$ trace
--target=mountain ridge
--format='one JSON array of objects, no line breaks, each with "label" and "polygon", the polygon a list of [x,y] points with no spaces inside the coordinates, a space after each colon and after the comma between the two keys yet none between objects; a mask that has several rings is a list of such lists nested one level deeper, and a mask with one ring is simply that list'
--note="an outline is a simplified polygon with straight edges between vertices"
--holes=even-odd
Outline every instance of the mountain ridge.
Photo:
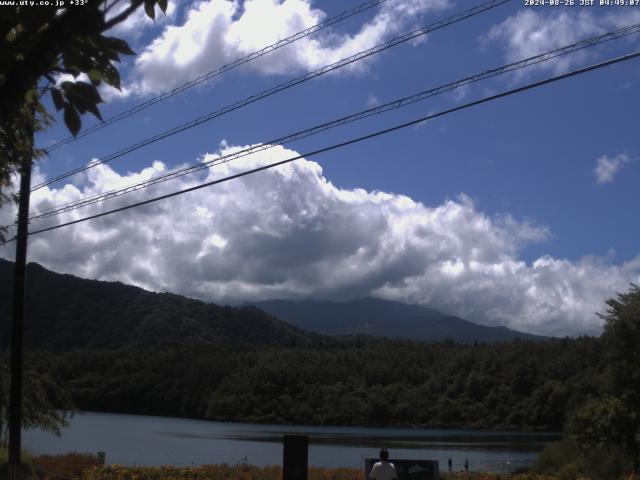
[{"label": "mountain ridge", "polygon": [[462,343],[508,341],[517,338],[532,340],[543,340],[547,337],[512,330],[504,326],[483,326],[455,316],[444,313],[432,308],[369,297],[341,302],[310,300],[274,300],[251,303],[264,311],[302,329],[326,335],[351,335],[364,334],[379,337],[416,340],[431,342],[449,339]]},{"label": "mountain ridge", "polygon": [[[30,348],[45,348],[55,350],[66,350],[74,348],[113,348],[138,344],[143,345],[180,341],[238,342],[271,345],[290,345],[312,343],[322,339],[316,334],[310,334],[275,318],[254,307],[234,307],[220,306],[170,293],[156,293],[122,283],[83,279],[73,275],[55,273],[34,262],[27,264],[27,281],[25,323],[25,345]],[[0,278],[9,280],[0,282],[0,349],[8,346],[12,289],[13,262],[0,259]]]},{"label": "mountain ridge", "polygon": [[[247,304],[239,307],[221,306],[171,293],[158,293],[122,283],[85,279],[69,274],[56,273],[34,262],[27,264],[28,279],[26,297],[25,343],[27,347],[66,350],[77,348],[116,348],[128,345],[149,345],[165,342],[188,341],[224,342],[271,345],[294,345],[336,341],[327,336],[365,336],[433,342],[448,339],[463,343],[506,341],[518,338],[534,340],[546,338],[509,330],[505,327],[485,327],[431,308],[372,298],[338,302],[277,300]],[[0,258],[0,277],[8,280],[0,283],[0,348],[8,347],[12,287],[13,263]]]}]

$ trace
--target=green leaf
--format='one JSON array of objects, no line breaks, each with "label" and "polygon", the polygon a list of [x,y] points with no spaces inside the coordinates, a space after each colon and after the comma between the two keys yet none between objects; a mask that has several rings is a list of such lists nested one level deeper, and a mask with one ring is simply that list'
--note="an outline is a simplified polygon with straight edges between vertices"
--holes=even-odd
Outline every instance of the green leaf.
[{"label": "green leaf", "polygon": [[52,88],[51,90],[51,94],[53,102],[54,105],[57,111],[59,111],[63,108],[65,103],[64,100],[62,93],[56,88]]},{"label": "green leaf", "polygon": [[77,76],[76,72],[86,72],[92,69],[94,65],[94,63],[91,58],[86,55],[82,50],[78,49],[71,49],[63,53],[63,58],[65,67],[69,70],[73,71],[75,76]]},{"label": "green leaf", "polygon": [[98,103],[102,103],[103,101],[98,92],[96,86],[85,82],[79,81],[74,83],[72,89],[74,93],[82,97],[87,102],[96,104]]},{"label": "green leaf", "polygon": [[92,104],[87,106],[87,110],[93,114],[95,116],[102,121],[103,121],[103,119],[99,110],[95,104]]},{"label": "green leaf", "polygon": [[41,102],[37,102],[35,106],[36,111],[37,111],[44,116],[48,114],[47,110]]},{"label": "green leaf", "polygon": [[89,78],[91,82],[94,86],[98,86],[101,84],[102,76],[101,72],[97,69],[92,69],[88,72],[87,73]]},{"label": "green leaf", "polygon": [[68,100],[79,113],[83,114],[88,111],[92,113],[96,116],[101,119],[100,113],[97,108],[98,104],[103,102],[95,86],[85,82],[64,82],[62,87]]},{"label": "green leaf", "polygon": [[25,95],[25,100],[27,104],[31,104],[36,98],[37,100],[37,90],[34,88],[28,89]]},{"label": "green leaf", "polygon": [[102,45],[108,49],[114,50],[119,53],[126,55],[135,55],[135,53],[130,47],[126,41],[119,38],[111,37],[102,37],[101,40]]},{"label": "green leaf", "polygon": [[145,0],[145,11],[148,17],[154,20],[155,20],[155,8],[156,0]]},{"label": "green leaf", "polygon": [[120,81],[120,76],[118,71],[113,65],[109,64],[103,68],[102,72],[104,81],[108,84],[120,90],[121,90]]},{"label": "green leaf", "polygon": [[81,125],[81,121],[80,116],[77,111],[75,107],[69,103],[66,103],[64,107],[64,120],[67,127],[74,137],[80,131]]},{"label": "green leaf", "polygon": [[14,42],[17,36],[17,33],[15,29],[11,29],[5,36],[5,38],[7,42]]},{"label": "green leaf", "polygon": [[157,4],[160,8],[165,15],[166,13],[166,12],[168,4],[167,0],[157,0]]}]

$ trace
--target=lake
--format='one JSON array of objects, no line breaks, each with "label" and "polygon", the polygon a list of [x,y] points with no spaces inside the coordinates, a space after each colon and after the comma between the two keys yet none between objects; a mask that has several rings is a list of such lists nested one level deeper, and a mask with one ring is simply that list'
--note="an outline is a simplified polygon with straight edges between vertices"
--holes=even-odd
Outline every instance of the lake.
[{"label": "lake", "polygon": [[381,446],[388,448],[392,458],[423,459],[439,460],[441,469],[446,469],[447,459],[451,456],[456,470],[462,470],[465,458],[469,459],[471,471],[504,472],[532,464],[545,443],[559,439],[557,434],[536,434],[458,430],[393,428],[329,427],[227,423],[177,418],[98,413],[78,413],[71,420],[71,424],[59,437],[37,430],[26,431],[23,435],[23,447],[34,453],[92,452],[105,451],[107,464],[136,465],[152,465],[169,464],[181,466],[220,463],[234,464],[244,462],[260,466],[282,463],[282,435],[290,433],[309,435],[309,464],[315,466],[361,468],[365,457],[376,457]]}]

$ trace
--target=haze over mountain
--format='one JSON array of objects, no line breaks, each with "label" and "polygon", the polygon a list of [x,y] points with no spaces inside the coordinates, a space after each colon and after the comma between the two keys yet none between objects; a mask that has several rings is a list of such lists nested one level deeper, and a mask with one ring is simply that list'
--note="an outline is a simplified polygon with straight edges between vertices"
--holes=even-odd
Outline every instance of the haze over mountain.
[{"label": "haze over mountain", "polygon": [[431,342],[450,339],[463,343],[506,341],[518,338],[536,340],[548,338],[512,330],[502,326],[491,327],[479,325],[455,316],[449,315],[431,308],[372,298],[363,298],[344,302],[275,300],[253,303],[260,309],[299,328],[327,335],[362,334],[392,338],[399,338]]}]

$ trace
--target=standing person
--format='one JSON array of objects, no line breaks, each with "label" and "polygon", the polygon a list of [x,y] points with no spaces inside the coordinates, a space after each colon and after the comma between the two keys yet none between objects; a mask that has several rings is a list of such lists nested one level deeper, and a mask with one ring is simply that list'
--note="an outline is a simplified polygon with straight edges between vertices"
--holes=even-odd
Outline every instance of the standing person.
[{"label": "standing person", "polygon": [[379,453],[380,461],[375,463],[372,468],[369,474],[369,477],[374,480],[391,480],[398,479],[397,471],[396,470],[394,464],[388,461],[389,456],[389,452],[385,449],[381,449]]},{"label": "standing person", "polygon": [[465,472],[468,472],[469,466],[469,461],[467,457],[465,460],[464,466],[465,470]]},{"label": "standing person", "polygon": [[452,470],[452,461],[451,457],[449,457],[448,462],[448,471],[451,472]]}]

